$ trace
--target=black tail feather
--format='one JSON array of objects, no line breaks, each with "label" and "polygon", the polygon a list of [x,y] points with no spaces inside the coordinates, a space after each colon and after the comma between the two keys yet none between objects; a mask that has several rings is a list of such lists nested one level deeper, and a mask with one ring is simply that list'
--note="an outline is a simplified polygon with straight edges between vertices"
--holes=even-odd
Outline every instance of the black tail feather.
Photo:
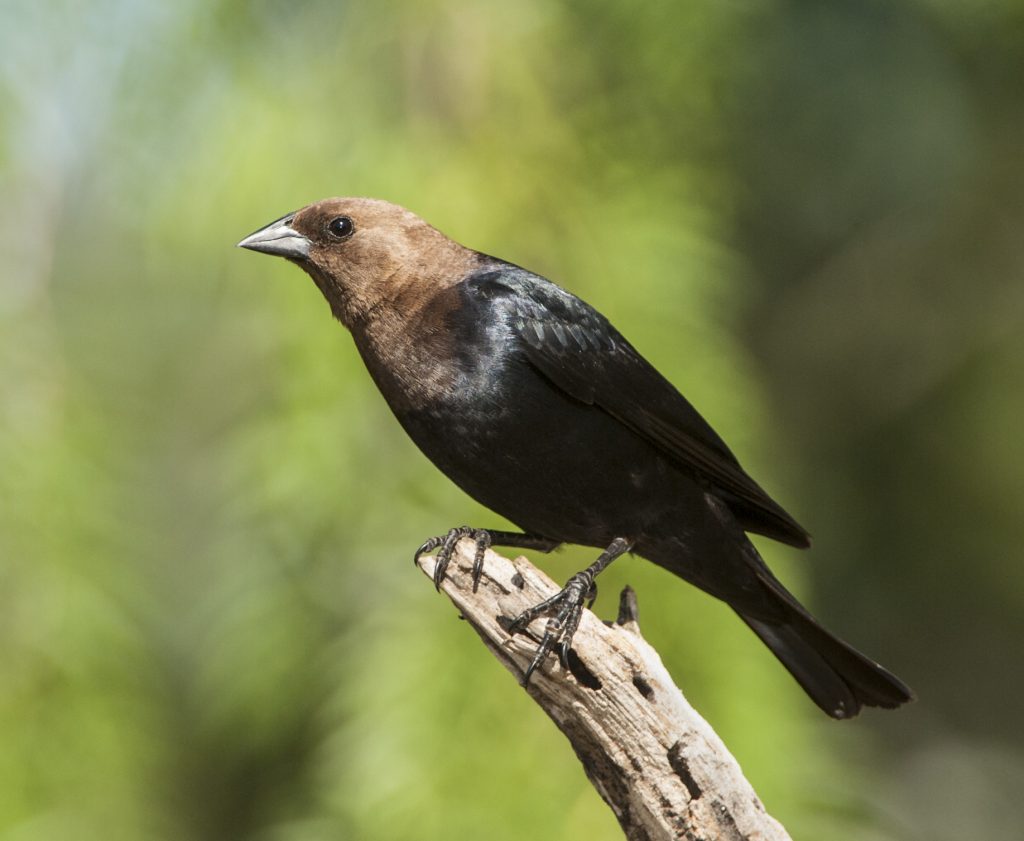
[{"label": "black tail feather", "polygon": [[793,609],[786,598],[788,618],[782,623],[771,623],[739,614],[789,671],[816,704],[830,716],[840,719],[854,717],[863,706],[894,708],[913,699],[913,693],[901,680],[824,629],[801,608]]}]

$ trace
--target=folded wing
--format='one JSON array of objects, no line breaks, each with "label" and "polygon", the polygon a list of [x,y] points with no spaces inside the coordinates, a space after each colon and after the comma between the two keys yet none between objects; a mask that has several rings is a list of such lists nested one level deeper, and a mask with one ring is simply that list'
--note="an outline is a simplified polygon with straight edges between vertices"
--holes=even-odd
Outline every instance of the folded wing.
[{"label": "folded wing", "polygon": [[512,331],[518,336],[528,361],[551,382],[573,398],[603,410],[653,444],[681,468],[695,474],[725,501],[744,529],[801,548],[810,544],[808,533],[745,472],[727,446],[688,401],[596,310],[556,285],[517,267],[485,272],[467,282],[502,310]]}]

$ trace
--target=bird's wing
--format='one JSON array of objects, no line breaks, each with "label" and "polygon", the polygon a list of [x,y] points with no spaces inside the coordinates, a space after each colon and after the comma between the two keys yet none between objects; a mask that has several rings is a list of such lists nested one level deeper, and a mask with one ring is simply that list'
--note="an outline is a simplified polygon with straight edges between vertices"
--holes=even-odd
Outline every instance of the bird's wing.
[{"label": "bird's wing", "polygon": [[547,280],[512,266],[483,274],[475,281],[477,288],[503,310],[511,330],[518,336],[528,361],[558,388],[579,401],[599,407],[650,442],[686,470],[698,474],[726,501],[744,528],[801,548],[809,544],[809,534],[746,473],[726,445],[697,411],[601,314],[579,299]]}]

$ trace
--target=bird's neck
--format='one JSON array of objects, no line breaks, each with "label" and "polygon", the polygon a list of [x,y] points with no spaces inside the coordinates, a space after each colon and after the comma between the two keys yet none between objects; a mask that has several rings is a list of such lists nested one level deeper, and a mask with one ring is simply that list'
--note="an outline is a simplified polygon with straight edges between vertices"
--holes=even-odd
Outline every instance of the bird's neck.
[{"label": "bird's neck", "polygon": [[445,313],[449,301],[456,292],[453,284],[396,283],[393,278],[389,288],[390,294],[362,304],[356,309],[343,307],[340,313],[331,303],[337,317],[348,326],[366,366],[380,389],[396,412],[417,408],[443,396],[452,386],[455,372],[449,363],[451,336],[445,324]]},{"label": "bird's neck", "polygon": [[459,283],[479,267],[482,256],[449,240],[445,240],[434,251],[430,264],[377,265],[372,276],[349,275],[343,286],[328,275],[320,277],[311,272],[337,319],[349,329],[369,371],[395,411],[419,407],[442,397],[452,388],[458,372],[453,362],[455,350],[448,317],[459,305]]}]

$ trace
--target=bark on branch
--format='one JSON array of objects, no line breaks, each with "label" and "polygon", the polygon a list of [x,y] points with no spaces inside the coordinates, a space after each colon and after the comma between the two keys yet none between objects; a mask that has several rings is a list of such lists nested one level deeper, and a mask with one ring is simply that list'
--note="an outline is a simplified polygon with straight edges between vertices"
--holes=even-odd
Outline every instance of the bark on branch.
[{"label": "bark on branch", "polygon": [[[623,591],[618,622],[606,625],[586,610],[573,642],[570,674],[566,674],[553,655],[534,673],[528,692],[568,738],[591,782],[616,815],[628,840],[641,841],[676,839],[708,841],[789,841],[788,833],[767,812],[722,741],[687,702],[666,671],[657,652],[642,638],[636,619],[636,598],[628,587]],[[441,588],[499,661],[519,680],[533,655],[539,636],[520,635],[511,639],[504,629],[511,617],[560,590],[555,583],[521,556],[513,561],[488,551],[478,593],[472,593],[470,541],[460,542]],[[434,556],[421,557],[419,565],[428,576],[433,575]],[[531,625],[530,635],[541,633],[545,619]]]}]

